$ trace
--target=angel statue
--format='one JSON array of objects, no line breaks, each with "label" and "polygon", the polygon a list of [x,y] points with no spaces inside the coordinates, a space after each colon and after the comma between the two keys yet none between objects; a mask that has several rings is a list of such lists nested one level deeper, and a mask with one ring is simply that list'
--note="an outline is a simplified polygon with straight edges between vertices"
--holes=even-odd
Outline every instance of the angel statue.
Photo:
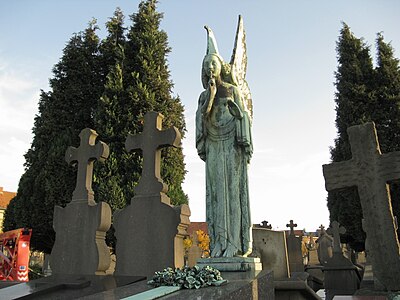
[{"label": "angel statue", "polygon": [[202,64],[202,83],[205,90],[200,94],[196,116],[196,146],[199,156],[206,164],[206,216],[210,240],[211,257],[222,257],[247,256],[251,251],[251,227],[247,168],[253,152],[251,133],[252,111],[252,104],[250,92],[245,78],[247,62],[245,35],[242,19],[240,15],[238,25],[233,53],[230,63],[226,63],[219,54],[215,37],[211,29],[205,26],[208,35],[207,44],[207,51]]}]

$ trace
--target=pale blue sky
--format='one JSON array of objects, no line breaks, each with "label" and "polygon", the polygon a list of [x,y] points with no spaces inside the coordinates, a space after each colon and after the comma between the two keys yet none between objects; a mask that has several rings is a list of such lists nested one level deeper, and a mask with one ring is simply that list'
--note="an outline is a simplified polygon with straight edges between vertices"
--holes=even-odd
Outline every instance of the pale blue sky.
[{"label": "pale blue sky", "polygon": [[[185,192],[189,195],[193,221],[205,220],[204,187],[204,164],[197,156],[194,145],[194,116],[198,97],[202,89],[200,78],[200,69],[206,46],[206,33],[202,26],[208,24],[215,33],[221,55],[228,61],[231,56],[238,15],[242,14],[247,35],[248,57],[248,69],[247,78],[253,97],[254,111],[253,136],[255,151],[249,170],[252,217],[253,224],[267,219],[275,229],[284,229],[289,220],[293,219],[300,227],[312,231],[321,224],[328,225],[328,213],[321,165],[329,162],[329,149],[336,135],[334,103],[334,73],[337,67],[335,47],[342,21],[348,24],[357,37],[364,37],[375,56],[374,46],[377,32],[383,32],[386,41],[391,41],[398,58],[400,51],[400,1],[310,1],[266,1],[262,0],[244,1],[196,1],[162,0],[157,9],[165,14],[161,26],[167,33],[172,51],[168,58],[171,77],[175,84],[174,93],[179,95],[186,109],[185,113],[188,131],[184,143],[184,151],[188,173],[184,186]],[[0,161],[0,185],[10,191],[16,191],[19,179],[23,171],[23,155],[30,146],[34,115],[37,111],[40,89],[48,90],[48,79],[52,77],[51,69],[62,55],[62,50],[74,32],[84,30],[92,17],[96,18],[101,29],[99,34],[104,36],[106,32],[104,24],[118,5],[126,15],[126,26],[130,25],[129,15],[137,11],[138,1],[96,0],[38,1],[0,1]]]}]

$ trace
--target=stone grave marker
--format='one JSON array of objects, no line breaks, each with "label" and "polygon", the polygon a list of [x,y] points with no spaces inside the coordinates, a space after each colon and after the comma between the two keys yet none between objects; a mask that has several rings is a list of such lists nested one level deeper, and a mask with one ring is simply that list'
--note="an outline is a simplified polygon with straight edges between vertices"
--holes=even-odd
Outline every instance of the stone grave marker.
[{"label": "stone grave marker", "polygon": [[388,184],[389,182],[400,178],[400,152],[381,153],[374,123],[365,123],[367,124],[349,127],[347,131],[349,136],[352,154],[352,159],[348,161],[338,162],[323,166],[326,190],[331,191],[353,186],[357,187],[363,213],[363,227],[367,237],[367,246],[375,277],[378,283],[374,288],[386,290],[400,290],[400,244],[396,232]]},{"label": "stone grave marker", "polygon": [[64,208],[56,206],[54,210],[54,217],[53,226],[56,233],[56,237],[50,260],[52,274],[64,274],[85,275],[104,274],[110,264],[110,253],[105,241],[105,235],[111,224],[111,210],[108,204],[104,202],[95,203],[94,198],[94,194],[91,186],[92,182],[93,168],[94,160],[102,161],[108,157],[109,153],[108,146],[102,142],[95,143],[98,134],[93,130],[86,128],[81,131],[80,135],[80,145],[78,148],[70,147],[67,149],[65,157],[68,163],[78,162],[78,171],[76,185],[71,202]]},{"label": "stone grave marker", "polygon": [[275,231],[265,228],[257,227],[253,227],[252,233],[253,237],[253,252],[259,256],[261,260],[263,270],[273,270],[274,274],[274,279],[282,279],[290,277],[288,256],[286,242],[286,236],[284,231]]},{"label": "stone grave marker", "polygon": [[343,255],[343,252],[341,246],[340,238],[340,234],[342,234],[346,233],[346,229],[344,227],[340,226],[338,222],[337,221],[333,221],[330,228],[328,228],[327,233],[333,236],[333,256],[338,255]]},{"label": "stone grave marker", "polygon": [[320,235],[316,242],[318,245],[317,249],[318,259],[321,265],[324,265],[333,254],[332,255],[333,249],[333,239],[326,231],[323,225],[321,225],[320,228]]},{"label": "stone grave marker", "polygon": [[193,235],[192,242],[193,240],[192,245],[188,250],[188,263],[187,263],[189,267],[194,267],[192,266],[196,265],[197,260],[202,257],[203,251],[198,245],[198,238],[196,233],[194,233]]},{"label": "stone grave marker", "polygon": [[319,264],[317,249],[317,245],[315,241],[313,233],[310,233],[309,237],[309,241],[306,243],[306,247],[308,251],[308,265],[315,265]]},{"label": "stone grave marker", "polygon": [[324,273],[324,283],[326,295],[326,299],[330,300],[336,295],[353,295],[356,290],[360,287],[361,276],[356,266],[348,259],[344,256],[341,248],[340,235],[345,233],[345,228],[340,226],[340,225],[337,221],[333,221],[330,228],[326,232],[333,234],[333,256],[327,259],[323,269]]},{"label": "stone grave marker", "polygon": [[293,223],[293,220],[290,220],[289,224],[285,226],[290,228],[290,232],[286,239],[287,241],[288,256],[289,262],[289,268],[291,273],[296,272],[304,272],[304,268],[302,254],[302,242],[301,237],[299,237],[295,236],[294,228],[297,227],[297,224]]},{"label": "stone grave marker", "polygon": [[155,112],[148,112],[145,116],[143,133],[136,135],[129,135],[126,140],[126,151],[142,150],[143,156],[143,163],[142,174],[138,184],[135,188],[135,194],[130,205],[115,213],[114,218],[115,235],[117,239],[116,250],[117,259],[115,273],[117,275],[135,275],[152,276],[155,271],[160,271],[167,267],[184,267],[184,257],[183,238],[187,235],[186,230],[189,224],[190,209],[187,204],[177,207],[171,206],[169,197],[165,194],[169,187],[161,180],[160,173],[161,148],[169,146],[180,147],[180,134],[177,129],[173,127],[162,131],[162,115]]}]

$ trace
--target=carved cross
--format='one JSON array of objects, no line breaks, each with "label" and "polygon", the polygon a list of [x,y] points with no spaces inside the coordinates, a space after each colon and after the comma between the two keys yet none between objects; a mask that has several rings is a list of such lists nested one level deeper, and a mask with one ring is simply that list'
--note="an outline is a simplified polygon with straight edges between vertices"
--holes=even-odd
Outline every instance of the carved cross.
[{"label": "carved cross", "polygon": [[89,204],[95,204],[94,195],[92,188],[93,164],[94,160],[104,161],[109,156],[109,150],[108,145],[100,141],[95,145],[95,141],[98,135],[94,130],[88,128],[84,128],[79,135],[80,139],[80,146],[77,148],[71,146],[66,150],[65,157],[66,162],[70,164],[76,162],[77,162],[78,166],[76,185],[71,202],[86,202]]},{"label": "carved cross", "polygon": [[261,222],[262,225],[259,227],[270,229],[272,229],[272,225],[268,224],[269,222],[264,220],[264,221]]},{"label": "carved cross", "polygon": [[331,191],[348,187],[357,186],[364,218],[363,228],[367,235],[367,239],[374,242],[369,243],[372,266],[374,270],[374,274],[387,289],[400,290],[400,282],[395,278],[400,278],[400,246],[396,232],[389,191],[388,182],[400,178],[400,151],[382,154],[380,150],[374,123],[367,123],[363,125],[353,126],[347,129],[352,153],[352,159],[347,161],[333,163],[323,166],[326,190]]},{"label": "carved cross", "polygon": [[328,228],[327,233],[333,236],[333,252],[336,253],[342,253],[340,239],[340,234],[344,234],[346,231],[346,229],[340,225],[337,221],[333,221],[331,224],[331,228]]},{"label": "carved cross", "polygon": [[290,227],[290,234],[288,235],[292,235],[296,234],[294,232],[294,228],[297,227],[297,224],[294,223],[293,220],[290,220],[289,224],[286,224],[286,227]]},{"label": "carved cross", "polygon": [[162,131],[162,125],[163,115],[156,112],[147,112],[144,118],[144,128],[142,133],[137,135],[128,135],[125,143],[126,149],[128,152],[141,149],[143,154],[143,160],[142,173],[139,182],[135,188],[136,195],[146,196],[155,195],[160,195],[160,193],[166,193],[168,189],[167,185],[164,184],[160,176],[161,148],[171,146],[178,147],[180,146],[181,136],[178,130],[174,127]]}]

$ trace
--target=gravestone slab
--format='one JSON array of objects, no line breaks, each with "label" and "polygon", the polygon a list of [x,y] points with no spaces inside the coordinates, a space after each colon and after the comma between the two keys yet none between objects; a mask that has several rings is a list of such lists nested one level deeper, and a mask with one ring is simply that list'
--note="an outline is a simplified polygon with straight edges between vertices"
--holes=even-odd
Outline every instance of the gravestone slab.
[{"label": "gravestone slab", "polygon": [[145,116],[143,133],[138,135],[128,135],[126,142],[127,151],[142,149],[143,155],[143,164],[142,175],[135,189],[135,195],[130,205],[115,213],[114,218],[115,235],[117,239],[116,250],[117,259],[115,273],[117,275],[141,275],[151,277],[155,271],[160,271],[167,267],[184,267],[184,257],[183,238],[187,236],[186,231],[189,224],[190,209],[187,204],[177,207],[170,206],[170,200],[166,194],[168,187],[161,179],[160,174],[161,148],[169,146],[180,147],[180,134],[176,128],[162,129],[162,115],[155,112],[148,112]]},{"label": "gravestone slab", "polygon": [[315,241],[315,239],[313,233],[310,233],[308,242],[305,244],[308,251],[307,258],[307,265],[318,265],[319,263],[317,249],[317,244]]},{"label": "gravestone slab", "polygon": [[301,237],[296,237],[294,231],[294,227],[297,227],[297,224],[294,224],[292,219],[289,223],[285,226],[290,228],[290,232],[286,239],[287,241],[287,246],[289,265],[289,269],[291,273],[296,272],[304,272],[304,269],[302,253],[302,242]]},{"label": "gravestone slab", "polygon": [[361,275],[360,274],[357,267],[348,259],[344,257],[340,244],[340,234],[344,234],[345,230],[337,221],[333,221],[328,232],[333,235],[333,256],[327,259],[323,269],[324,273],[324,283],[326,294],[326,299],[331,300],[336,295],[353,295],[356,290],[360,288]]},{"label": "gravestone slab", "polygon": [[332,257],[333,253],[333,238],[325,231],[324,226],[321,225],[320,229],[320,235],[316,242],[318,245],[317,249],[318,259],[321,265],[325,265],[328,260],[328,259]]},{"label": "gravestone slab", "polygon": [[379,283],[376,288],[387,290],[400,290],[400,244],[397,235],[389,191],[388,182],[400,179],[400,152],[381,153],[374,123],[365,123],[367,124],[349,127],[347,131],[349,136],[352,154],[352,160],[334,163],[322,166],[325,179],[325,184],[327,191],[331,191],[348,187],[357,186],[364,218],[363,227],[367,237],[366,243],[376,279]]},{"label": "gravestone slab", "polygon": [[192,266],[196,265],[197,260],[201,258],[202,256],[203,250],[198,245],[198,240],[197,235],[195,232],[193,235],[192,241],[192,245],[188,250],[187,254],[188,258],[188,263],[187,263],[189,267],[194,267]]},{"label": "gravestone slab", "polygon": [[252,232],[253,236],[253,251],[260,255],[263,270],[273,270],[275,279],[285,278],[289,278],[289,266],[286,242],[285,231],[275,231],[263,228],[253,228]]},{"label": "gravestone slab", "polygon": [[54,210],[53,226],[56,233],[56,238],[51,257],[51,263],[52,274],[74,274],[85,275],[104,274],[109,267],[110,263],[110,253],[105,241],[105,235],[111,224],[111,210],[108,204],[104,202],[95,203],[91,185],[92,181],[93,163],[96,159],[101,161],[107,158],[109,153],[108,146],[101,142],[95,144],[97,133],[93,130],[86,128],[81,131],[80,136],[80,145],[77,149],[73,147],[68,148],[66,152],[66,159],[67,163],[78,162],[78,171],[76,187],[73,193],[72,201],[64,208],[56,206]]}]

